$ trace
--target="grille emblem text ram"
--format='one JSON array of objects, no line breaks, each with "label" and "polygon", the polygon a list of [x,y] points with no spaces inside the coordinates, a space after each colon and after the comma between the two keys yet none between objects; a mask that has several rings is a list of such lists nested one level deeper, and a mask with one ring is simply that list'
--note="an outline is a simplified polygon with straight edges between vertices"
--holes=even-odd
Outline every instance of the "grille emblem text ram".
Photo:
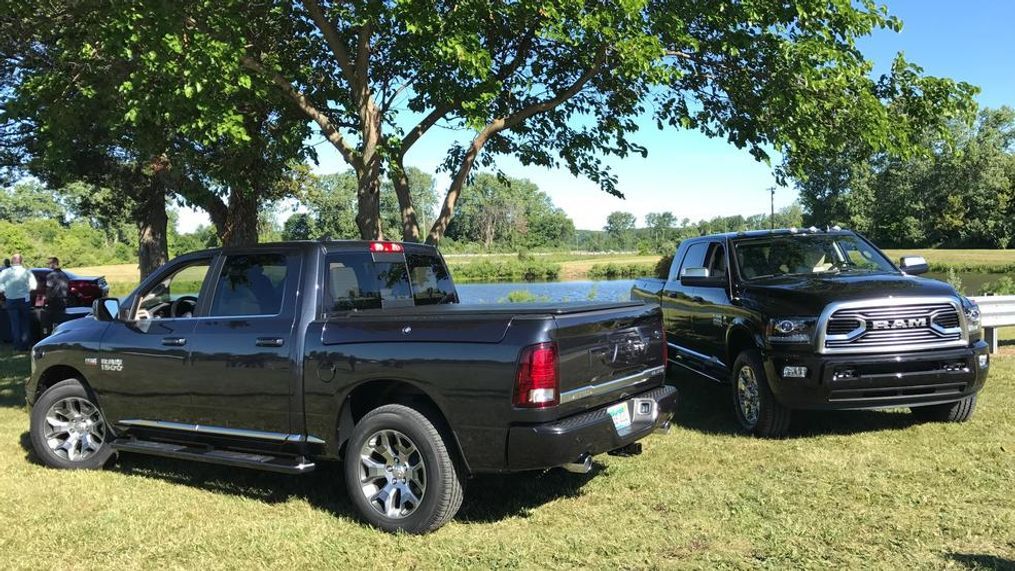
[{"label": "grille emblem text ram", "polygon": [[872,321],[872,329],[876,330],[897,329],[902,329],[923,328],[928,326],[928,317],[920,318],[898,319],[892,320],[876,320]]}]

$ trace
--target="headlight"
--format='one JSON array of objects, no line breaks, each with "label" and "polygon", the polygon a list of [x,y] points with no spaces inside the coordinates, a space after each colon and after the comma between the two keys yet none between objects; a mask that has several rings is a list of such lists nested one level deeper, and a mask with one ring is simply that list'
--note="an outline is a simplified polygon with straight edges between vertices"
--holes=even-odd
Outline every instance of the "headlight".
[{"label": "headlight", "polygon": [[769,342],[786,343],[808,343],[813,340],[816,321],[816,318],[806,318],[794,317],[792,318],[782,318],[770,320],[767,334]]},{"label": "headlight", "polygon": [[969,299],[969,305],[964,306],[964,310],[967,328],[967,332],[972,334],[977,333],[981,330],[982,322],[981,312],[977,304]]}]

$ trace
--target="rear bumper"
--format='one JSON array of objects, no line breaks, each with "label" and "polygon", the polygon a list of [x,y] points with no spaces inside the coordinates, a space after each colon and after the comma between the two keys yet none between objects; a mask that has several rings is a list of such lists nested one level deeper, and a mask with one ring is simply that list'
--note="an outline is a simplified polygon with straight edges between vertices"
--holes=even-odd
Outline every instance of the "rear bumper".
[{"label": "rear bumper", "polygon": [[[987,343],[980,341],[967,348],[908,353],[841,356],[772,352],[765,359],[766,372],[777,400],[786,407],[797,409],[867,409],[920,406],[954,402],[976,393],[983,387],[989,372],[989,357]],[[808,370],[806,378],[782,378],[782,371],[785,366],[805,366]],[[987,366],[979,366],[980,356],[986,356]]]},{"label": "rear bumper", "polygon": [[638,399],[649,399],[655,403],[657,413],[654,417],[638,420],[636,416],[629,431],[622,435],[618,433],[606,406],[549,423],[532,425],[514,426],[509,429],[507,455],[508,471],[519,471],[550,468],[577,461],[585,455],[594,455],[618,449],[641,439],[667,424],[673,416],[677,401],[677,389],[671,386],[662,386],[633,396],[620,402],[632,402]]}]

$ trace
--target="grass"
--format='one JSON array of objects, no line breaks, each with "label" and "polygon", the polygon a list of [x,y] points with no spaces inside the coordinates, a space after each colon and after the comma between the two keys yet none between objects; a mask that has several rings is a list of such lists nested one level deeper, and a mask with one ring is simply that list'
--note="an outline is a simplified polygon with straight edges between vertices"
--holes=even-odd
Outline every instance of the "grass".
[{"label": "grass", "polygon": [[898,249],[894,250],[886,250],[886,254],[893,260],[897,262],[902,255],[918,255],[926,258],[933,271],[944,271],[950,268],[960,271],[977,271],[991,273],[1005,273],[1015,270],[1015,250],[981,249]]},{"label": "grass", "polygon": [[484,568],[634,568],[657,567],[726,568],[1000,568],[1015,565],[1015,356],[998,357],[975,419],[966,425],[915,424],[906,411],[799,414],[792,438],[765,441],[736,435],[722,389],[698,380],[674,377],[683,394],[674,431],[645,440],[645,454],[631,458],[598,457],[594,473],[583,477],[556,470],[543,473],[477,478],[470,481],[462,511],[448,526],[427,537],[385,535],[357,522],[342,491],[340,472],[332,467],[299,478],[126,455],[102,472],[62,472],[40,467],[26,449],[28,420],[22,387],[29,365],[26,357],[0,352],[0,519],[0,560],[5,568],[346,568],[355,567]]}]

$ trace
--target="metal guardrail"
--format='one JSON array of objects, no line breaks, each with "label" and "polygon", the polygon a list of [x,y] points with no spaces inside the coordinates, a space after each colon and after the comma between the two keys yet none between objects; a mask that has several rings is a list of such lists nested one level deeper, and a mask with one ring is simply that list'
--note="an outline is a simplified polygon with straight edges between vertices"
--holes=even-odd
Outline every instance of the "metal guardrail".
[{"label": "metal guardrail", "polygon": [[978,304],[980,308],[985,337],[990,347],[991,354],[997,352],[999,338],[997,328],[1015,326],[1015,295],[1006,295],[1004,296],[979,296],[970,298]]}]

